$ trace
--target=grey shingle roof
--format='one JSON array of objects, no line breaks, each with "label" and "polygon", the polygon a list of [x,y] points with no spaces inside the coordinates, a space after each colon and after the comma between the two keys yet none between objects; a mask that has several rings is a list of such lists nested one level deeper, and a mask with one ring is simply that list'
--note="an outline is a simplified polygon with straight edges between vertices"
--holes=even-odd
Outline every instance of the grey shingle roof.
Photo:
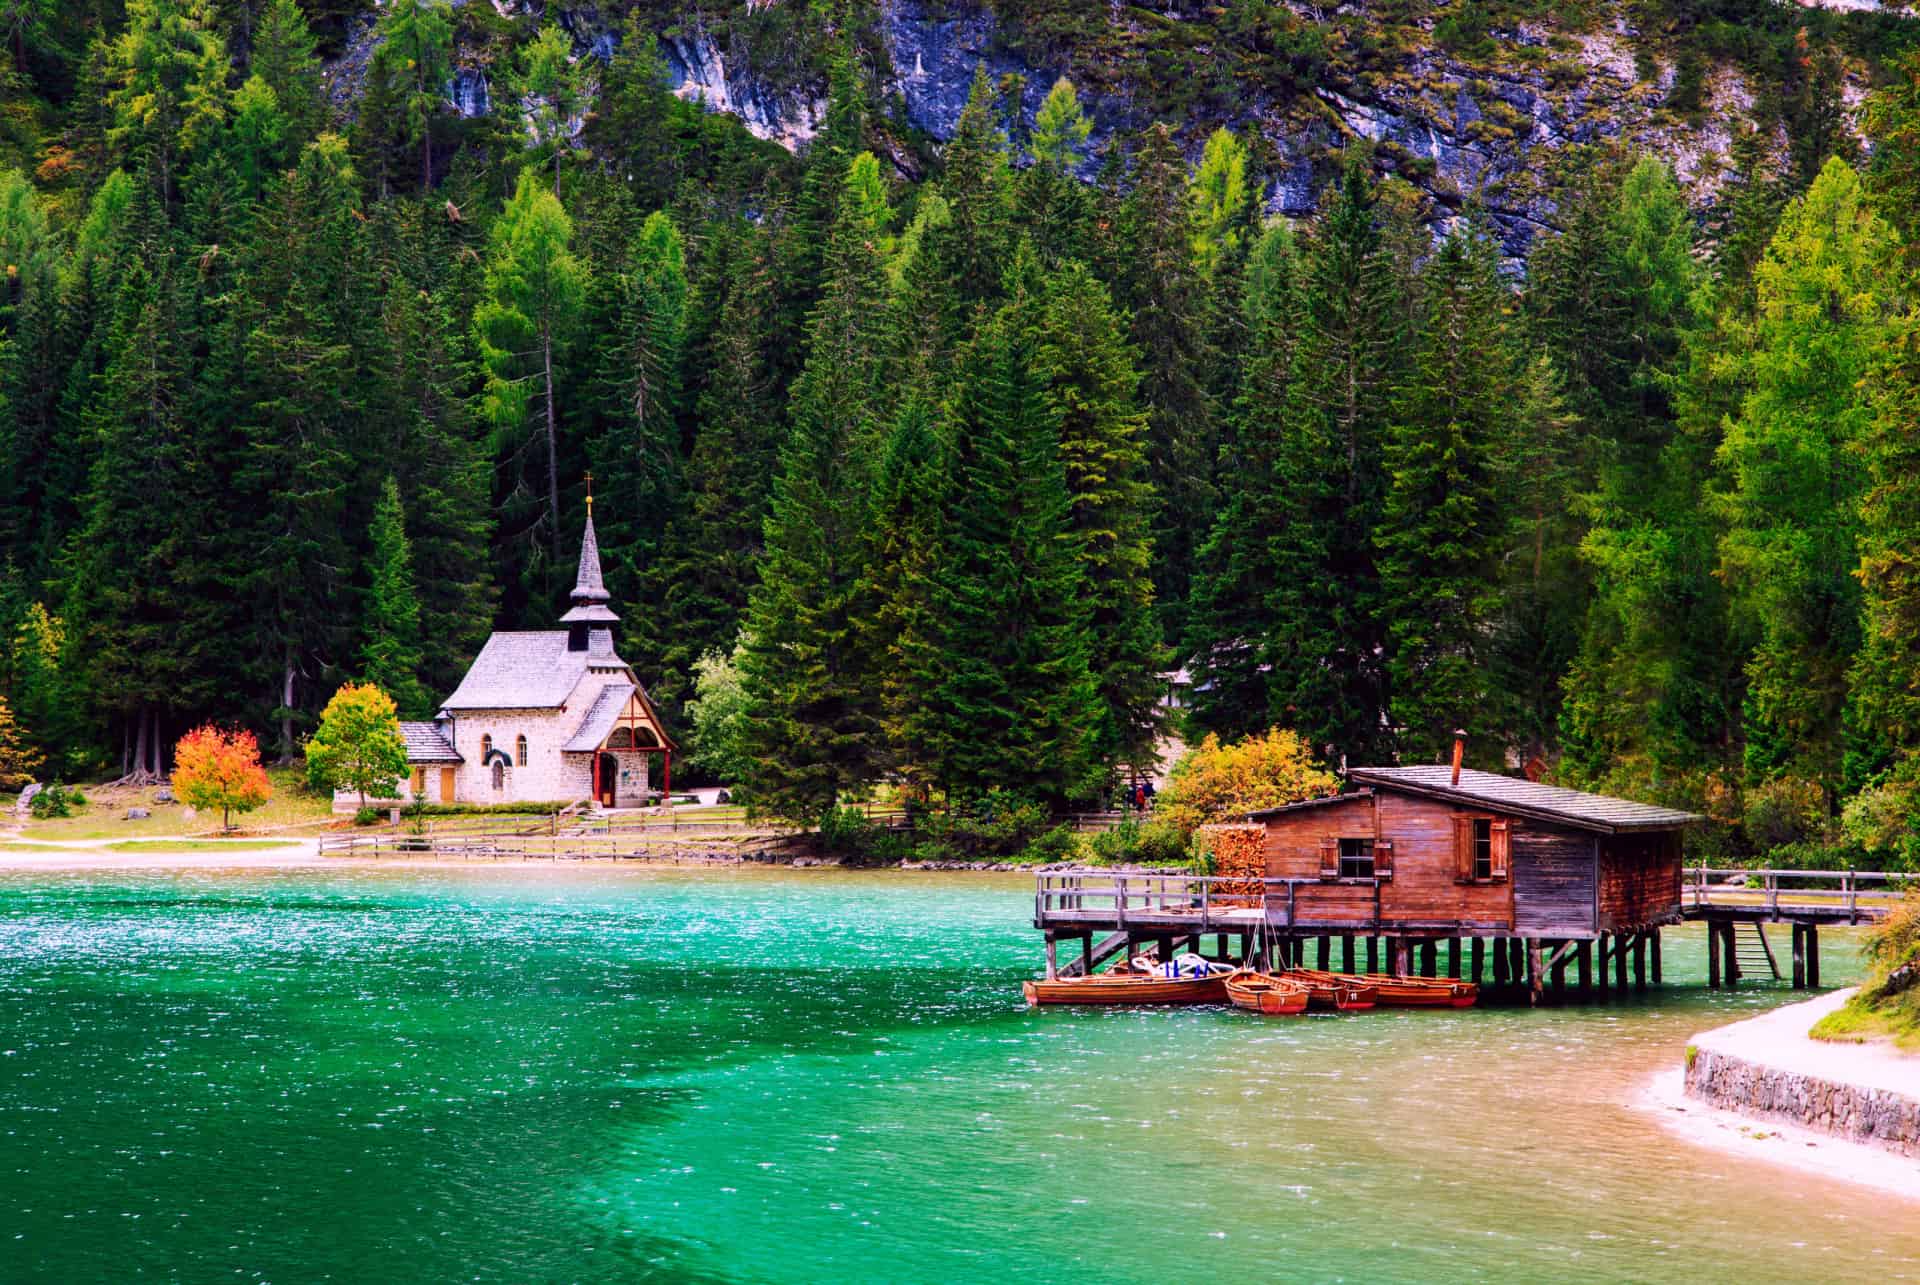
[{"label": "grey shingle roof", "polygon": [[1673,829],[1701,819],[1697,814],[1475,770],[1462,769],[1458,786],[1451,785],[1451,766],[1440,764],[1379,768],[1354,768],[1347,771],[1351,781],[1454,802],[1467,803],[1605,833],[1624,831]]},{"label": "grey shingle roof", "polygon": [[1363,800],[1372,797],[1373,790],[1363,789],[1304,800],[1249,812],[1248,819],[1263,819],[1272,816],[1334,804]]},{"label": "grey shingle roof", "polygon": [[447,739],[438,724],[429,722],[410,722],[402,721],[399,726],[406,745],[408,763],[463,763],[464,759]]},{"label": "grey shingle roof", "polygon": [[603,630],[593,630],[588,652],[569,652],[566,631],[502,632],[492,634],[454,693],[442,705],[447,710],[556,708],[563,704],[585,674],[590,660],[598,666],[623,664],[613,652],[610,634]]},{"label": "grey shingle roof", "polygon": [[598,749],[615,726],[635,688],[625,683],[609,683],[599,694],[587,711],[575,732],[562,749],[567,752],[588,752]]}]

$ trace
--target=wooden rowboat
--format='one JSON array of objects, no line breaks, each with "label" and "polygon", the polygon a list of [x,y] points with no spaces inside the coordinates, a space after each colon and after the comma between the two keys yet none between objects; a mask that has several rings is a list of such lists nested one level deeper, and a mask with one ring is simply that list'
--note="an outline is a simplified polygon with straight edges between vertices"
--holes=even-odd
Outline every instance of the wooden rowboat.
[{"label": "wooden rowboat", "polygon": [[1383,975],[1368,975],[1366,979],[1376,986],[1378,1004],[1385,1006],[1470,1008],[1477,1002],[1478,986],[1472,982],[1443,978],[1392,977]]},{"label": "wooden rowboat", "polygon": [[1225,984],[1229,1001],[1237,1008],[1266,1015],[1295,1015],[1305,1012],[1309,1002],[1309,989],[1305,984],[1286,977],[1249,970],[1242,970],[1231,975]]},{"label": "wooden rowboat", "polygon": [[1357,1011],[1371,1009],[1377,1003],[1377,988],[1373,980],[1357,976],[1297,968],[1286,970],[1280,975],[1306,985],[1308,990],[1310,1007],[1340,1011]]},{"label": "wooden rowboat", "polygon": [[1123,971],[1081,977],[1025,981],[1022,988],[1029,1005],[1164,1005],[1217,1004],[1226,1002],[1227,972],[1203,978],[1164,978]]}]

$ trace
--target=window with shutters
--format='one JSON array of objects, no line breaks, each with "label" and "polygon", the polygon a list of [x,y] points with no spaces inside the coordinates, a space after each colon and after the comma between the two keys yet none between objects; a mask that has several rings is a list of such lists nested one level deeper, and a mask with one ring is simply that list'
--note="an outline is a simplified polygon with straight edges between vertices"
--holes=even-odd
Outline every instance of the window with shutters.
[{"label": "window with shutters", "polygon": [[1459,815],[1454,818],[1455,877],[1457,882],[1478,884],[1503,882],[1508,876],[1509,821],[1496,817]]},{"label": "window with shutters", "polygon": [[1374,873],[1373,841],[1369,838],[1340,838],[1339,843],[1339,862],[1338,873],[1340,878],[1371,878]]}]

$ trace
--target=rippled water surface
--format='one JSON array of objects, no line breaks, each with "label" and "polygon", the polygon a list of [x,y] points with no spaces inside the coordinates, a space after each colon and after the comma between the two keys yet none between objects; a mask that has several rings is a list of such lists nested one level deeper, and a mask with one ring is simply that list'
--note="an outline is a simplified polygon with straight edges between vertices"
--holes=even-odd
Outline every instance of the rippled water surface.
[{"label": "rippled water surface", "polygon": [[[1222,1011],[1025,1011],[1017,987],[1038,961],[1026,881],[972,876],[726,873],[575,869],[362,870],[0,875],[0,1279],[950,1281],[1737,1279],[1900,1279],[1920,1276],[1920,1219],[1875,1197],[1690,1148],[1625,1103],[1649,1072],[1674,1063],[1689,1032],[1789,998],[1772,987],[1708,996],[1698,931],[1669,934],[1667,974],[1684,982],[1650,1001],[1575,1010],[1373,1014],[1273,1022]],[[1851,969],[1843,943],[1826,939],[1829,981]]]}]

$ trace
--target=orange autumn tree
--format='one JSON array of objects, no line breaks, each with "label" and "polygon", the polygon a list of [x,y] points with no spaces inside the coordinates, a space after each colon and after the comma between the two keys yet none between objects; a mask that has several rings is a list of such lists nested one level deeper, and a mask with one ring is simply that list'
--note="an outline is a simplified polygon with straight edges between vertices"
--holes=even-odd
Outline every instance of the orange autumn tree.
[{"label": "orange autumn tree", "polygon": [[1256,810],[1334,793],[1339,780],[1317,762],[1307,744],[1292,730],[1272,729],[1261,735],[1224,745],[1212,734],[1175,764],[1168,784],[1156,804],[1156,814],[1189,833],[1203,824],[1228,820]]},{"label": "orange autumn tree", "polygon": [[252,731],[225,730],[209,724],[189,732],[177,743],[171,784],[175,795],[197,809],[221,808],[224,829],[231,829],[231,812],[249,812],[263,805],[272,796],[272,787],[259,756],[258,742]]}]

